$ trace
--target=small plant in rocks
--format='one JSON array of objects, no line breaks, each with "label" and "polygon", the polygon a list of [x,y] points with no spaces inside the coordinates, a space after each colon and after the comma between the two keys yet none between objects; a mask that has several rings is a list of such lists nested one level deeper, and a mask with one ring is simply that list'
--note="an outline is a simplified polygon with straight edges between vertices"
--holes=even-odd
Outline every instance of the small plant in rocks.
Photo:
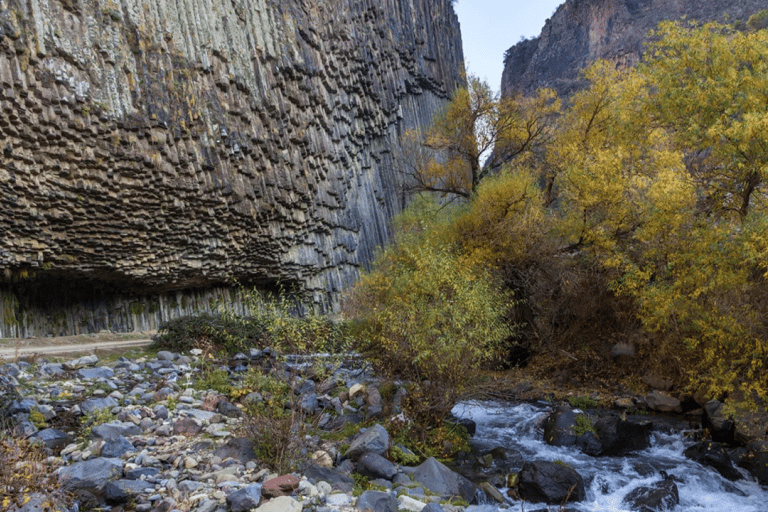
[{"label": "small plant in rocks", "polygon": [[62,490],[54,473],[55,467],[49,463],[44,449],[41,445],[30,442],[24,439],[9,437],[0,437],[0,510],[18,509],[25,505],[32,504],[30,510],[46,510],[50,512],[59,512],[69,509],[72,501],[70,496]]}]

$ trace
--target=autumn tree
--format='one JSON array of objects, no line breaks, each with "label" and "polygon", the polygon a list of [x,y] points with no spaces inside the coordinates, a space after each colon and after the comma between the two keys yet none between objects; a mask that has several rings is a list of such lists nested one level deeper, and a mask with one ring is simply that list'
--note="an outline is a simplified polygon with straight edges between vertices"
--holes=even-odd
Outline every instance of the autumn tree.
[{"label": "autumn tree", "polygon": [[648,46],[646,62],[641,70],[655,89],[650,98],[653,117],[674,137],[676,146],[684,152],[690,175],[702,194],[702,206],[715,215],[736,214],[742,219],[746,218],[755,199],[760,199],[768,171],[768,32],[764,30],[743,32],[715,23],[698,26],[692,23],[664,22],[652,35],[654,39]]},{"label": "autumn tree", "polygon": [[517,95],[500,99],[483,80],[470,76],[466,86],[455,91],[451,101],[434,120],[432,126],[423,134],[410,131],[404,136],[405,158],[400,165],[407,189],[412,192],[431,192],[469,198],[475,193],[479,184],[488,174],[497,171],[501,162],[511,160],[545,143],[552,133],[552,116],[561,106],[553,91],[545,88],[532,97]]},{"label": "autumn tree", "polygon": [[610,277],[609,285],[616,296],[632,298],[649,344],[643,350],[678,374],[682,382],[705,384],[714,397],[737,386],[768,396],[768,340],[766,284],[766,213],[762,190],[768,168],[768,72],[765,32],[738,33],[719,24],[691,25],[664,22],[656,33],[645,63],[637,69],[618,71],[605,62],[595,64],[584,73],[591,86],[574,96],[548,158],[559,171],[556,177],[561,234],[570,245],[595,259]]}]

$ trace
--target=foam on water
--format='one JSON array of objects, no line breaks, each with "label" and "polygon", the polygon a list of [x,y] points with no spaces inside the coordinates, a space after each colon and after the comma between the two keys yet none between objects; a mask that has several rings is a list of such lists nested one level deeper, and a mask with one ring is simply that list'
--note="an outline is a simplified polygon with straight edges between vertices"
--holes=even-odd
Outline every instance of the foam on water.
[{"label": "foam on water", "polygon": [[[569,464],[584,478],[587,488],[587,498],[584,502],[567,504],[569,508],[585,512],[632,512],[622,500],[636,487],[653,485],[661,480],[659,471],[663,470],[681,481],[677,482],[680,503],[673,512],[768,512],[768,493],[745,473],[745,479],[735,482],[727,481],[715,471],[690,460],[683,455],[684,449],[694,443],[682,433],[654,432],[648,449],[622,457],[590,457],[573,448],[548,446],[543,440],[543,423],[551,410],[549,406],[530,404],[507,404],[495,402],[465,402],[454,407],[454,415],[472,419],[478,426],[472,442],[479,451],[500,447],[519,450],[526,461],[539,460],[559,460]],[[506,506],[482,505],[468,508],[467,512],[496,512],[500,510],[535,510],[547,507],[543,504],[534,504],[511,501]],[[648,467],[652,468],[652,474],[648,474]],[[557,510],[556,506],[550,506],[551,510]]]}]

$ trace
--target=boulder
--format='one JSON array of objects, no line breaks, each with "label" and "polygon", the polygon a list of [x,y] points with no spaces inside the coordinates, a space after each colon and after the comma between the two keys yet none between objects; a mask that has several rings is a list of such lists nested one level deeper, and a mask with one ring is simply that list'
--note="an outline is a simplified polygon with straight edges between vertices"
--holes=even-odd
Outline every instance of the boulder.
[{"label": "boulder", "polygon": [[723,447],[717,443],[707,441],[691,446],[684,451],[685,456],[704,465],[712,467],[725,478],[731,481],[735,481],[743,478],[740,472],[735,468],[731,459]]},{"label": "boulder", "polygon": [[106,458],[100,457],[81,462],[78,462],[66,467],[60,469],[59,480],[64,490],[72,492],[85,491],[99,497],[103,496],[106,485],[109,481],[117,479],[122,476],[123,470],[123,461],[117,458]]},{"label": "boulder", "polygon": [[549,444],[555,446],[571,446],[575,445],[577,441],[577,437],[575,429],[575,412],[568,406],[558,406],[555,410],[547,419],[544,426],[544,440]]},{"label": "boulder", "polygon": [[391,481],[397,473],[396,467],[388,460],[382,456],[374,453],[369,452],[364,454],[358,459],[357,472],[362,475],[372,479],[381,478]]},{"label": "boulder", "polygon": [[660,512],[674,509],[679,502],[679,495],[677,486],[672,478],[663,478],[662,480],[650,486],[644,486],[638,487],[628,493],[623,500],[631,510],[642,512]]},{"label": "boulder", "polygon": [[260,484],[252,484],[228,494],[226,498],[227,503],[231,512],[246,512],[254,508],[258,507],[261,501],[262,485]]},{"label": "boulder", "polygon": [[376,491],[364,491],[358,498],[356,505],[356,509],[372,512],[398,512],[397,501],[394,495],[388,492]]},{"label": "boulder", "polygon": [[431,502],[426,505],[421,511],[422,512],[445,512],[444,508],[439,504],[434,502]]},{"label": "boulder", "polygon": [[520,496],[525,500],[534,503],[560,504],[567,500],[569,502],[578,502],[585,499],[586,493],[583,478],[571,467],[561,463],[546,461],[534,461],[525,463],[520,473],[518,488]]},{"label": "boulder", "polygon": [[662,391],[655,390],[644,396],[645,402],[649,409],[659,412],[667,412],[682,413],[682,406],[680,400]]},{"label": "boulder", "polygon": [[62,367],[66,370],[70,371],[75,370],[89,366],[93,366],[97,363],[99,359],[96,355],[88,355],[62,363]]},{"label": "boulder", "polygon": [[375,424],[364,432],[355,437],[344,456],[349,459],[356,460],[364,453],[369,452],[383,455],[389,447],[389,435],[385,428],[379,424]]},{"label": "boulder", "polygon": [[129,440],[121,436],[119,437],[107,440],[101,450],[101,456],[109,458],[118,458],[126,453],[135,451],[135,447]]},{"label": "boulder", "polygon": [[474,484],[435,459],[431,457],[415,468],[411,476],[414,481],[420,484],[426,489],[440,496],[453,497],[458,496],[470,503],[475,500],[476,489]]},{"label": "boulder", "polygon": [[622,455],[634,451],[645,449],[650,446],[650,433],[652,429],[652,423],[647,421],[623,420],[617,416],[610,415],[602,417],[596,421],[594,425],[597,435],[601,442],[601,455],[613,456]]},{"label": "boulder", "polygon": [[142,433],[141,428],[133,423],[129,422],[115,421],[110,422],[95,426],[92,430],[92,435],[97,438],[112,439],[122,437],[138,435]]},{"label": "boulder", "polygon": [[53,428],[49,428],[47,429],[41,430],[32,435],[31,438],[42,442],[47,448],[51,449],[54,455],[58,455],[66,446],[72,442],[72,437],[68,434],[60,430]]}]

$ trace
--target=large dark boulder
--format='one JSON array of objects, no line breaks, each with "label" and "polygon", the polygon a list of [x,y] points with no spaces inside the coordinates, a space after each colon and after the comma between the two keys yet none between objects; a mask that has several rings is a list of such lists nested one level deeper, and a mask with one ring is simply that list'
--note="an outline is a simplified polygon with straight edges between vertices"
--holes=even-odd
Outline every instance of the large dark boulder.
[{"label": "large dark boulder", "polygon": [[261,499],[262,484],[255,483],[231,493],[226,498],[227,503],[231,512],[245,512],[250,510],[259,506]]},{"label": "large dark boulder", "polygon": [[31,438],[42,442],[45,446],[51,450],[54,455],[58,455],[68,444],[72,442],[72,437],[67,433],[55,428],[48,428],[37,432],[31,436]]},{"label": "large dark boulder", "polygon": [[720,443],[734,444],[735,424],[732,418],[723,413],[723,403],[716,400],[711,400],[704,405],[704,414],[702,418],[702,426],[709,431],[713,441]]},{"label": "large dark boulder", "polygon": [[739,461],[739,465],[748,471],[760,484],[768,486],[768,441],[754,441],[746,446],[747,451],[743,458]]},{"label": "large dark boulder", "polygon": [[576,419],[576,415],[570,406],[558,406],[555,410],[547,419],[544,426],[544,438],[547,443],[554,446],[572,446],[576,444],[578,437],[575,430]]},{"label": "large dark boulder", "polygon": [[441,496],[452,497],[458,496],[470,503],[475,500],[476,489],[474,484],[461,475],[453,471],[449,468],[435,459],[434,457],[430,457],[413,470],[412,479],[433,493]]},{"label": "large dark boulder", "polygon": [[382,456],[371,452],[363,454],[359,459],[357,466],[357,472],[362,475],[374,479],[381,478],[391,481],[397,473],[396,467],[388,460]]},{"label": "large dark boulder", "polygon": [[663,478],[662,480],[650,486],[643,486],[635,489],[628,493],[623,502],[632,510],[640,512],[658,512],[672,510],[679,502],[679,495],[677,486],[675,482],[672,478]]},{"label": "large dark boulder", "polygon": [[103,498],[107,483],[120,478],[123,473],[123,460],[116,458],[106,458],[100,457],[81,462],[78,462],[63,468],[59,474],[59,480],[64,490],[75,494],[79,497],[92,495],[98,499]]},{"label": "large dark boulder", "polygon": [[602,417],[595,422],[594,427],[598,437],[601,442],[601,455],[614,456],[623,455],[630,452],[646,449],[650,446],[650,434],[653,427],[652,423],[647,421],[639,421],[631,419],[622,419],[617,416],[610,415]]},{"label": "large dark boulder", "polygon": [[390,438],[388,433],[384,427],[377,423],[354,438],[350,446],[346,452],[345,457],[356,461],[363,453],[369,452],[383,455],[389,447]]},{"label": "large dark boulder", "polygon": [[730,457],[726,451],[720,444],[712,442],[706,441],[692,446],[686,449],[684,453],[685,456],[704,465],[712,467],[725,478],[731,481],[739,480],[743,477],[734,466]]},{"label": "large dark boulder", "polygon": [[521,498],[532,503],[560,504],[564,502],[578,502],[585,499],[586,493],[583,478],[571,467],[562,463],[547,461],[534,461],[525,463],[519,475],[518,490]]}]

